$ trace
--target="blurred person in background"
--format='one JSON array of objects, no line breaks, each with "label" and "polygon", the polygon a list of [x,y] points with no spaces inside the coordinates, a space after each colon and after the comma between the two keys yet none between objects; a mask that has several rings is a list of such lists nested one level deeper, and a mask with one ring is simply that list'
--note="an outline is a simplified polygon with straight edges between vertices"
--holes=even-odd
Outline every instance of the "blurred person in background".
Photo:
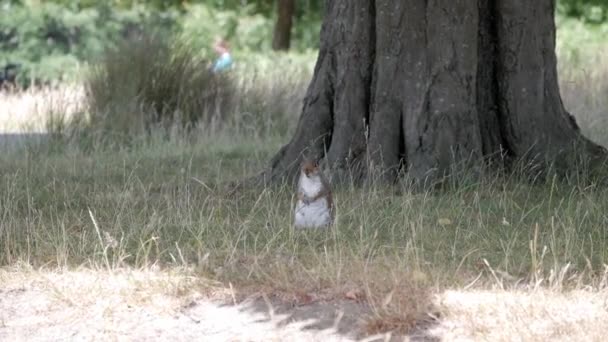
[{"label": "blurred person in background", "polygon": [[212,71],[216,73],[221,72],[228,70],[232,67],[233,63],[232,57],[230,53],[229,46],[228,42],[223,39],[217,39],[213,47],[214,51],[218,54],[218,58],[214,63],[212,67]]}]

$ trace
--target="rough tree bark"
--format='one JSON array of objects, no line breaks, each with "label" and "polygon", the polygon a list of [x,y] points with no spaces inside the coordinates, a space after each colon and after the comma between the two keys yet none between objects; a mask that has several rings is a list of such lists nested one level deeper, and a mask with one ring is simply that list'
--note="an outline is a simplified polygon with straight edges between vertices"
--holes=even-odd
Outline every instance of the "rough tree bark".
[{"label": "rough tree bark", "polygon": [[289,50],[290,46],[292,24],[295,11],[295,0],[278,0],[277,7],[277,19],[274,30],[272,46],[273,50]]},{"label": "rough tree bark", "polygon": [[574,119],[564,108],[559,92],[556,68],[554,10],[554,0],[400,0],[327,0],[320,40],[320,49],[312,80],[307,91],[298,125],[292,140],[278,152],[264,176],[266,181],[293,177],[303,157],[324,158],[333,170],[369,175],[370,170],[378,170],[388,179],[394,179],[401,168],[415,180],[428,180],[446,174],[456,165],[466,165],[480,171],[493,160],[492,165],[502,167],[512,161],[525,160],[542,166],[563,159],[580,147],[589,155],[605,155],[606,151],[582,136]]}]

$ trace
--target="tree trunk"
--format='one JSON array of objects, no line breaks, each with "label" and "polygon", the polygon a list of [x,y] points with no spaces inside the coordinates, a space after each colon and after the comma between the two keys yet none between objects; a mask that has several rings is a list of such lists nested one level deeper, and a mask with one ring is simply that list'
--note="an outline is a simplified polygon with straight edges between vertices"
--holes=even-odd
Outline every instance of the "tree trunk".
[{"label": "tree trunk", "polygon": [[324,158],[334,172],[368,176],[377,170],[385,179],[393,180],[402,169],[413,179],[421,181],[432,180],[447,174],[458,165],[477,172],[489,164],[500,167],[522,160],[535,165],[546,166],[573,154],[576,146],[583,147],[586,153],[605,156],[606,151],[582,137],[574,119],[563,107],[559,92],[556,68],[554,10],[554,0],[454,0],[450,1],[428,0],[327,0],[320,40],[320,49],[313,77],[307,91],[298,125],[292,140],[279,151],[264,174],[266,181],[294,177],[303,157]]},{"label": "tree trunk", "polygon": [[289,50],[290,44],[292,24],[295,10],[295,0],[278,0],[277,9],[277,19],[274,30],[272,46],[274,50]]}]

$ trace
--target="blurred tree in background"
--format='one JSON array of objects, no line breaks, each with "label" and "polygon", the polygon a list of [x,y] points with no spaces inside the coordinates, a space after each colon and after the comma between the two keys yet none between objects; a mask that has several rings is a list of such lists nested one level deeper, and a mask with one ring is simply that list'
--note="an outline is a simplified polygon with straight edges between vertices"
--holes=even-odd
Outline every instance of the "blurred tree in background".
[{"label": "blurred tree in background", "polygon": [[272,46],[274,50],[288,50],[290,46],[292,26],[293,26],[293,17],[295,13],[295,7],[296,3],[295,0],[277,0],[277,17],[274,30]]}]

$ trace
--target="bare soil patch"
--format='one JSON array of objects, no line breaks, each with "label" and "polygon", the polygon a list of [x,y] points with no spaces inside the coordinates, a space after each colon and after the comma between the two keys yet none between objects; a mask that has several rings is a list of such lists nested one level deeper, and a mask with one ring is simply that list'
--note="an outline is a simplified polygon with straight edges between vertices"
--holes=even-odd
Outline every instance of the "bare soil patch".
[{"label": "bare soil patch", "polygon": [[351,316],[359,310],[356,303],[346,307],[351,312],[346,320],[338,320],[339,305],[327,303],[309,306],[307,311],[297,307],[286,310],[287,306],[275,309],[276,300],[248,299],[236,305],[229,304],[230,290],[220,288],[196,278],[178,273],[147,271],[98,271],[83,270],[66,272],[30,272],[0,271],[0,340],[9,341],[108,340],[126,340],[135,341],[168,340],[243,341],[309,341],[313,340],[334,341],[353,341],[354,326],[358,321]]},{"label": "bare soil patch", "polygon": [[[316,301],[303,305],[295,305],[277,297],[255,296],[234,305],[232,291],[180,271],[126,270],[104,271],[84,270],[70,271],[5,270],[0,270],[0,341],[112,340],[148,341],[155,340],[254,341],[353,341],[358,339],[362,318],[370,316],[371,310],[365,303],[346,300]],[[564,292],[541,289],[521,291],[487,290],[467,291],[451,290],[436,295],[435,301],[441,312],[440,320],[433,325],[420,328],[404,339],[412,341],[535,341],[558,340],[581,341],[603,341],[608,327],[608,297],[606,292],[581,290]],[[361,339],[370,341],[391,340],[397,341],[405,338],[386,334]]]}]

